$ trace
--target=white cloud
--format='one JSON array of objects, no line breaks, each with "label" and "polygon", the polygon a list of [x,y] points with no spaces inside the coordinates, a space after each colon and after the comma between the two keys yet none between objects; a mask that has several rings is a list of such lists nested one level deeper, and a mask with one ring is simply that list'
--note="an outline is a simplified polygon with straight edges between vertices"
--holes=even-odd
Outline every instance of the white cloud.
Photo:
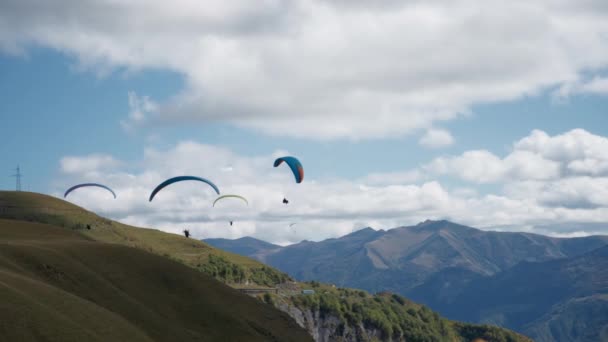
[{"label": "white cloud", "polygon": [[608,95],[608,78],[604,77],[596,76],[589,80],[583,81],[578,80],[573,82],[563,84],[559,89],[554,92],[553,96],[560,100],[564,100],[573,95],[580,94],[585,94]]},{"label": "white cloud", "polygon": [[595,76],[591,81],[584,84],[583,87],[583,92],[587,92],[592,93],[608,95],[608,78],[604,77],[599,77]]},{"label": "white cloud", "polygon": [[157,103],[156,103],[147,96],[138,96],[134,91],[128,92],[128,102],[130,110],[127,119],[121,121],[121,125],[124,129],[129,130],[138,125],[140,125],[149,120],[149,116],[157,113],[159,108]]},{"label": "white cloud", "polygon": [[608,178],[604,177],[600,178],[582,177],[577,176],[555,180],[550,182],[528,181],[515,182],[507,185],[505,190],[508,195],[513,198],[525,198],[534,195],[537,201],[543,205],[553,207],[578,208],[595,208],[608,207]]},{"label": "white cloud", "polygon": [[[8,52],[24,51],[31,45],[50,47],[77,58],[81,68],[93,70],[123,69],[138,70],[150,68],[171,70],[184,76],[185,88],[170,101],[158,104],[158,115],[147,116],[133,110],[128,120],[197,121],[222,120],[271,134],[323,139],[343,138],[358,139],[408,134],[463,115],[475,104],[516,99],[579,80],[583,72],[593,79],[595,73],[608,65],[608,13],[604,0],[574,1],[539,0],[532,2],[479,1],[467,0],[455,2],[419,1],[382,3],[311,0],[281,1],[204,1],[182,0],[88,1],[58,0],[51,3],[33,0],[5,0],[0,3],[0,48]],[[605,80],[599,79],[583,86],[591,91],[605,91]]]},{"label": "white cloud", "polygon": [[540,130],[535,130],[528,136],[516,142],[511,152],[503,158],[499,157],[488,151],[482,150],[467,151],[458,156],[440,157],[424,166],[422,170],[441,175],[452,175],[467,181],[477,183],[499,183],[522,180],[554,180],[569,176],[597,176],[608,175],[608,138],[595,135],[582,129],[576,129],[552,137]]},{"label": "white cloud", "polygon": [[440,148],[452,145],[454,143],[454,139],[450,132],[446,130],[440,129],[429,129],[421,138],[419,141],[419,144],[425,147],[432,148]]},{"label": "white cloud", "polygon": [[411,171],[397,172],[372,173],[360,181],[366,184],[375,185],[405,184],[414,183],[424,178],[423,174],[418,170],[409,170]]},{"label": "white cloud", "polygon": [[608,138],[595,135],[583,129],[575,129],[565,133],[551,137],[546,133],[539,130],[535,130],[527,137],[516,143],[514,147],[516,150],[529,151],[545,158],[564,164],[567,172],[582,175],[596,175],[603,174],[607,171],[608,155]]},{"label": "white cloud", "polygon": [[100,154],[93,154],[85,157],[66,156],[60,160],[61,171],[67,174],[87,174],[93,172],[101,171],[115,168],[120,166],[120,162],[110,155]]},{"label": "white cloud", "polygon": [[[514,222],[533,227],[541,222],[545,226],[538,232],[551,233],[550,224],[558,224],[563,226],[563,222],[605,222],[604,214],[608,208],[608,139],[581,129],[575,129],[565,133],[551,136],[541,130],[535,130],[528,136],[514,143],[512,152],[501,158],[485,150],[468,151],[459,156],[441,157],[424,166],[422,170],[439,175],[451,175],[474,184],[493,183],[503,185],[504,194],[488,195],[482,199],[483,203],[469,204],[473,207],[484,208],[493,214],[496,220],[495,225],[512,226]],[[486,210],[479,216],[473,215],[470,219],[482,223],[486,217]],[[578,234],[579,232],[568,231],[568,233]]]},{"label": "white cloud", "polygon": [[568,170],[578,174],[600,175],[604,175],[608,174],[608,160],[604,160],[592,158],[585,158],[587,159],[577,160],[571,161],[567,166]]},{"label": "white cloud", "polygon": [[[288,168],[274,168],[271,163],[277,155],[290,153],[281,151],[251,157],[240,155],[226,148],[184,141],[168,149],[146,149],[141,159],[121,162],[109,157],[89,156],[64,158],[61,165],[66,177],[58,181],[58,190],[95,174],[96,181],[110,185],[119,197],[114,201],[102,191],[81,191],[71,194],[69,199],[84,207],[127,223],[179,233],[186,227],[197,237],[222,237],[235,238],[247,235],[283,244],[304,239],[315,240],[340,236],[365,226],[385,229],[417,223],[426,219],[448,219],[482,228],[489,227],[505,230],[519,230],[549,234],[581,234],[585,232],[607,232],[599,224],[608,222],[608,176],[572,173],[566,167],[578,158],[602,160],[602,156],[594,154],[598,150],[578,149],[571,145],[573,140],[585,145],[583,141],[605,139],[583,131],[575,130],[561,135],[549,136],[539,130],[514,144],[514,150],[502,159],[484,150],[464,152],[461,156],[440,158],[429,164],[428,169],[438,173],[454,174],[473,184],[491,182],[503,185],[502,191],[483,192],[471,187],[450,187],[425,170],[376,174],[358,180],[336,179],[307,179],[301,184],[296,184]],[[175,184],[165,189],[151,203],[147,200],[151,190],[168,177],[187,174],[198,175],[212,180],[224,194],[241,194],[249,200],[249,207],[236,202],[212,208],[211,204],[216,195],[207,185],[188,182]],[[293,222],[299,223],[296,232],[288,227]],[[291,200],[289,205],[282,204],[283,196]],[[232,228],[227,222],[231,220],[236,221]],[[128,165],[132,172],[122,170]],[[108,163],[116,166],[106,169]],[[226,165],[232,168],[226,173]]]},{"label": "white cloud", "polygon": [[479,183],[490,183],[497,182],[503,179],[507,172],[505,163],[501,159],[489,152],[484,150],[476,150],[472,151],[468,151],[457,157],[443,157],[437,158],[422,168],[436,174],[443,175],[448,174],[455,175],[467,181]]}]

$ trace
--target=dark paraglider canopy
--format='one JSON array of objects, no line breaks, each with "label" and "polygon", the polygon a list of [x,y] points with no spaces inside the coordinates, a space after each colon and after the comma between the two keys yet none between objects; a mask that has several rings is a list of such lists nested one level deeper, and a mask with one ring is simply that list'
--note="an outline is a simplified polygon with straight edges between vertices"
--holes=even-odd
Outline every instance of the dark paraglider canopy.
[{"label": "dark paraglider canopy", "polygon": [[169,179],[163,182],[156,187],[152,192],[149,198],[150,203],[157,193],[161,190],[167,186],[177,182],[192,180],[202,182],[207,184],[213,188],[215,192],[216,192],[219,196],[220,192],[217,186],[210,181],[206,179],[194,176],[178,176]]},{"label": "dark paraglider canopy", "polygon": [[116,198],[116,195],[113,190],[106,186],[102,184],[94,183],[83,183],[70,187],[64,194],[64,199],[70,193],[75,190],[82,187],[97,187],[102,188],[112,193],[113,197]]},{"label": "dark paraglider canopy", "polygon": [[297,183],[301,183],[303,181],[304,173],[303,167],[299,160],[297,158],[290,156],[284,156],[286,157],[281,157],[276,159],[274,162],[274,167],[278,167],[280,165],[284,162],[289,166],[294,175],[296,182]]},{"label": "dark paraglider canopy", "polygon": [[289,202],[285,197],[282,202],[285,204],[288,204]]}]

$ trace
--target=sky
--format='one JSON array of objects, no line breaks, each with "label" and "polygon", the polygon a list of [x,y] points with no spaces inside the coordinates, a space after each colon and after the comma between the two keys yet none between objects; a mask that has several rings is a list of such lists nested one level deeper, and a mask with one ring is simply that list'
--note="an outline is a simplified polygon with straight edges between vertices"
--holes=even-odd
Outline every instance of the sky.
[{"label": "sky", "polygon": [[[115,200],[101,189],[81,189],[69,195],[69,201],[122,222],[177,233],[188,228],[196,238],[252,236],[280,244],[337,237],[365,227],[388,229],[431,219],[446,219],[483,229],[530,232],[565,237],[608,233],[608,3],[602,0],[505,2],[501,1],[388,1],[384,2],[311,0],[303,1],[147,1],[4,0],[0,4],[0,190],[15,188],[14,167],[21,165],[23,189],[63,197],[64,190],[78,182],[98,182],[112,187],[119,196]],[[215,193],[203,184],[183,183],[166,188],[152,203],[147,200],[152,189],[165,179],[176,175],[196,175],[215,181],[223,194],[242,194],[251,204],[226,200],[211,208]],[[296,185],[287,167],[272,168],[275,157],[296,155],[305,167],[305,182]]]}]

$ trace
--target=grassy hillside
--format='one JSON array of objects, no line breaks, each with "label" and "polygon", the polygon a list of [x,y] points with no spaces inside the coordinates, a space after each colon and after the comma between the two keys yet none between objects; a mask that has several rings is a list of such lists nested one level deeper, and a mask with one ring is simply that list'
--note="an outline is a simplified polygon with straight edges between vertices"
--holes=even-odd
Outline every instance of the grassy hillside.
[{"label": "grassy hillside", "polygon": [[168,233],[153,229],[145,229],[134,227],[103,218],[82,208],[65,201],[49,196],[37,193],[23,192],[0,191],[0,218],[46,223],[74,230],[84,234],[97,241],[124,245],[139,248],[160,255],[169,257],[201,270],[224,282],[235,285],[243,285],[249,283],[265,286],[272,286],[290,279],[287,275],[252,259],[235,254],[216,249],[203,242]]},{"label": "grassy hillside", "polygon": [[44,224],[10,220],[0,220],[0,336],[7,341],[250,341],[309,341],[310,337],[285,314],[226,286],[206,275],[182,264],[135,248],[98,242],[71,230]]}]

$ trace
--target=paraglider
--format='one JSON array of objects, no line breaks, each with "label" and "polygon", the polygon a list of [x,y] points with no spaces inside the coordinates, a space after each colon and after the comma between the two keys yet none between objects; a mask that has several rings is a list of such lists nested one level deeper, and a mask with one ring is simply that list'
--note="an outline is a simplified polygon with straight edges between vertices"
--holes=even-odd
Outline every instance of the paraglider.
[{"label": "paraglider", "polygon": [[113,197],[116,198],[116,195],[113,190],[106,186],[102,184],[94,183],[83,183],[70,187],[64,194],[64,199],[70,193],[75,190],[82,187],[97,187],[102,188],[112,193]]},{"label": "paraglider", "polygon": [[[292,156],[287,156],[278,158],[274,162],[274,167],[278,167],[280,165],[284,162],[289,166],[291,170],[294,175],[296,183],[300,183],[303,181],[304,173],[303,167],[298,159]],[[285,197],[283,200],[283,204],[288,204],[289,202]]]},{"label": "paraglider", "polygon": [[[239,199],[243,201],[248,205],[249,204],[247,199],[244,197],[239,195],[231,194],[226,194],[228,195],[224,195],[217,197],[213,203],[213,207],[215,207],[216,203],[221,200],[228,198],[235,198]],[[231,227],[232,225],[233,227],[233,221],[229,221]]]},{"label": "paraglider", "polygon": [[274,167],[278,167],[280,165],[284,162],[289,166],[294,175],[296,183],[300,183],[303,181],[304,173],[303,167],[299,160],[297,158],[290,156],[284,156],[286,157],[281,157],[276,159],[274,162]]},{"label": "paraglider", "polygon": [[292,229],[295,234],[295,228],[293,228],[296,224],[297,223],[293,223],[289,224],[289,227],[292,228]]},{"label": "paraglider", "polygon": [[217,197],[213,203],[213,207],[215,207],[215,204],[219,201],[226,198],[237,198],[243,200],[247,205],[249,204],[247,199],[245,197],[238,195],[230,194],[226,194],[228,195],[224,195]]},{"label": "paraglider", "polygon": [[190,233],[188,229],[184,229],[186,230],[183,230],[184,235],[187,239],[188,238],[190,237]]},{"label": "paraglider", "polygon": [[206,179],[194,176],[178,176],[169,179],[163,182],[156,187],[152,192],[149,198],[150,203],[157,193],[161,190],[167,186],[177,182],[185,181],[189,180],[193,180],[205,183],[212,187],[217,194],[220,194],[218,187],[210,181]]}]

